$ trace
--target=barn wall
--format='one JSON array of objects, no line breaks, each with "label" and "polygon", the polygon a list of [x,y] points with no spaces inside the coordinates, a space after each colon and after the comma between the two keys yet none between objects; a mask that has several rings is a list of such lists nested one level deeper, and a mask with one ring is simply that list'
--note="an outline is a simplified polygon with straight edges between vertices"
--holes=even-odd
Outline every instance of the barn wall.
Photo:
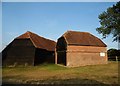
[{"label": "barn wall", "polygon": [[[69,45],[67,48],[67,58],[66,56],[67,62],[67,66],[71,67],[78,66],[92,65],[101,64],[106,64],[107,62],[107,51],[105,47],[101,47],[87,46],[75,46]],[[105,56],[100,56],[101,51],[103,53],[105,53]]]},{"label": "barn wall", "polygon": [[34,59],[35,63],[34,61],[35,65],[38,65],[44,63],[55,63],[55,52],[53,51],[48,51],[44,49],[38,49],[37,47],[35,54],[35,61]]},{"label": "barn wall", "polygon": [[7,66],[12,65],[34,65],[35,50],[35,48],[32,43],[29,39],[16,39],[8,46],[6,46],[10,48],[5,48],[8,50],[5,50],[6,52],[3,57],[4,58],[5,58],[3,61],[3,65]]}]

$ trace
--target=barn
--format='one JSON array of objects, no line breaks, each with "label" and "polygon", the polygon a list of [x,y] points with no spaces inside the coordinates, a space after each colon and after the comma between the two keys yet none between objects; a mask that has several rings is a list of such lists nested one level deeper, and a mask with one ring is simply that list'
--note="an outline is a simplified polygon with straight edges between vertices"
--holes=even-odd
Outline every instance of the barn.
[{"label": "barn", "polygon": [[48,62],[53,63],[55,62],[55,50],[56,42],[53,41],[40,36],[36,34],[29,31],[27,31],[27,32],[14,39],[2,52],[2,62],[3,66],[8,66],[15,65],[13,66],[20,65],[32,65],[32,66],[40,64],[45,62],[50,63]]},{"label": "barn", "polygon": [[57,64],[61,64],[69,67],[73,67],[89,65],[104,64],[106,64],[108,59],[107,58],[107,51],[106,47],[107,47],[105,43],[104,43],[98,38],[91,34],[87,32],[72,31],[68,31],[64,33],[57,41],[56,48],[56,52],[55,63]]}]

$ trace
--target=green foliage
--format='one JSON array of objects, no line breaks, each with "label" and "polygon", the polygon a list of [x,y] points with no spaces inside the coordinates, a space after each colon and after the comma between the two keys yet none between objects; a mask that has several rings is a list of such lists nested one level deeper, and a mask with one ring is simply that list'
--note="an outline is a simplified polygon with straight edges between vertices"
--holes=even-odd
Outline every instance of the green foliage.
[{"label": "green foliage", "polygon": [[101,14],[99,16],[101,26],[100,27],[95,30],[98,31],[99,34],[102,34],[103,38],[105,38],[110,34],[114,35],[113,36],[113,41],[120,41],[120,2],[117,2],[115,6],[114,4],[113,7],[110,7],[106,10],[108,11],[105,11]]},{"label": "green foliage", "polygon": [[117,49],[110,49],[107,51],[108,57],[113,56],[118,56],[119,53]]}]

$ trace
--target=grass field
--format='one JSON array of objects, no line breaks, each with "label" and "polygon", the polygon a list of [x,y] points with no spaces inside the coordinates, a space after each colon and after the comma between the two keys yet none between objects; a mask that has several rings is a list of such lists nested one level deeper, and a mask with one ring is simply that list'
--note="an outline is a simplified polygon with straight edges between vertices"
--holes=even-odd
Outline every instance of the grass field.
[{"label": "grass field", "polygon": [[4,68],[2,70],[2,75],[3,83],[7,83],[22,84],[98,84],[102,85],[107,84],[118,84],[118,62],[116,62],[110,61],[112,62],[108,62],[108,64],[100,65],[88,66],[72,68],[68,68],[60,66],[53,64],[45,64],[33,67],[24,67]]}]

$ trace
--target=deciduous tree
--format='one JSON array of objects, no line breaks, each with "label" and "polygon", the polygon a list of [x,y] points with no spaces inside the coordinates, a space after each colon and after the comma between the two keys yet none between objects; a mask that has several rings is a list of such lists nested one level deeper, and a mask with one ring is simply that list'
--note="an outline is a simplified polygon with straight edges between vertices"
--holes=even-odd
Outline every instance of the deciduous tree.
[{"label": "deciduous tree", "polygon": [[105,11],[99,15],[100,22],[101,26],[100,27],[96,29],[100,35],[101,34],[102,34],[103,38],[107,38],[106,37],[111,34],[113,35],[113,41],[117,41],[120,42],[120,2],[117,2],[116,4],[111,7],[108,8],[107,11]]}]

